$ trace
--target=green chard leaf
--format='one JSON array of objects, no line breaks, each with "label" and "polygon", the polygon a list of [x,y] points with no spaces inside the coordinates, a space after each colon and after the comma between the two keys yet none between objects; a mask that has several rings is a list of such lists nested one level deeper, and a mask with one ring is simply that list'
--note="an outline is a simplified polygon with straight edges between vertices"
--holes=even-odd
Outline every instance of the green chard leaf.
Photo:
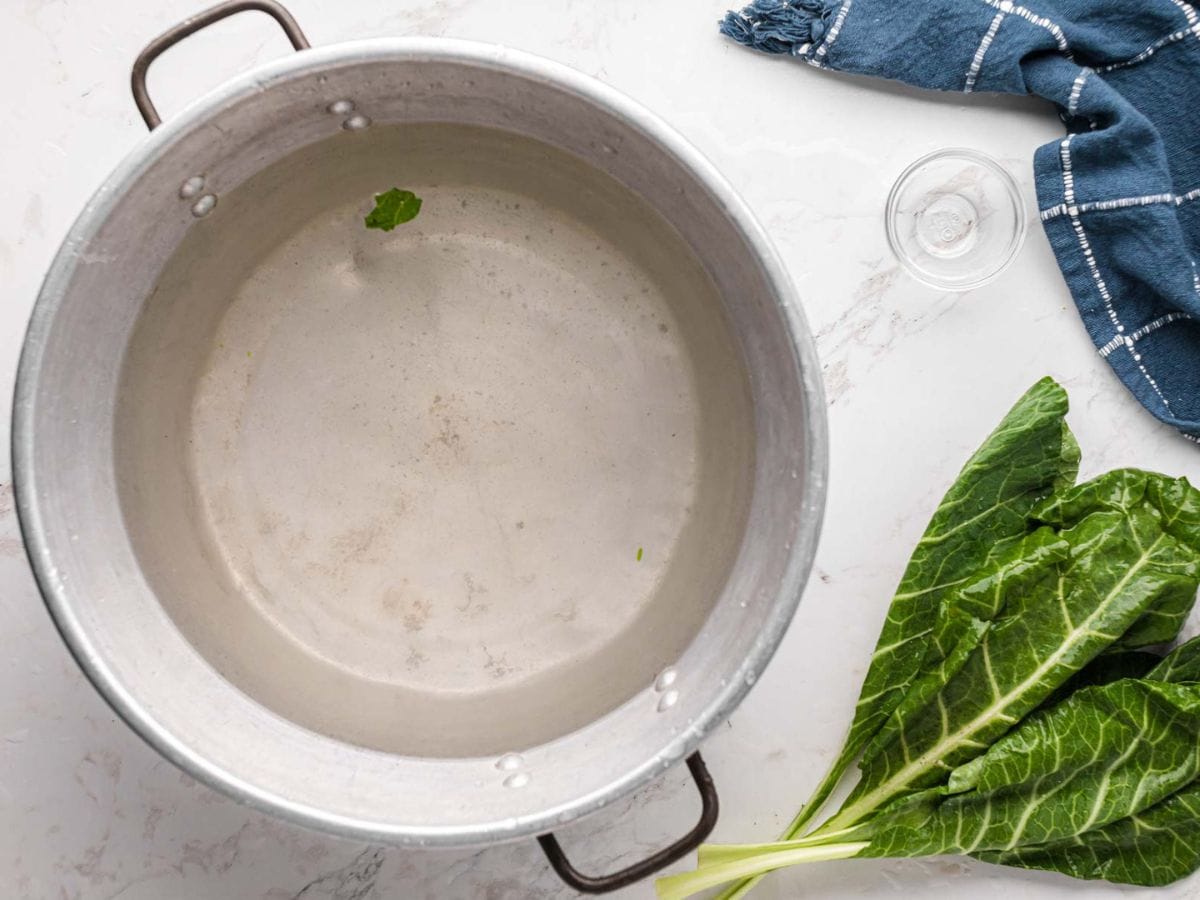
[{"label": "green chard leaf", "polygon": [[[1158,474],[1134,469],[1123,469],[1110,472],[1075,491],[1051,498],[1037,513],[1039,520],[1059,527],[1089,510],[1107,509],[1118,512],[1142,504],[1152,509],[1159,515],[1161,529],[1183,545],[1200,554],[1200,494],[1184,479],[1170,479]],[[1176,638],[1196,600],[1196,590],[1182,585],[1175,591],[1167,591],[1119,640],[1118,647],[1135,648],[1170,642]]]},{"label": "green chard leaf", "polygon": [[979,859],[998,864],[1058,872],[1080,879],[1103,879],[1110,882],[1147,886],[1167,885],[1193,873],[1200,865],[1200,783],[1193,783],[1144,811],[1064,841],[974,854]]},{"label": "green chard leaf", "polygon": [[[1102,879],[1112,882],[1150,886],[1166,885],[1200,869],[1200,781],[1194,778],[1191,783],[1156,803],[1108,824],[1062,840],[975,854],[979,859],[1000,864],[1059,872],[1081,879]],[[1160,681],[1200,690],[1200,640],[1199,636],[1177,647],[1146,675],[1145,682]]]},{"label": "green chard leaf", "polygon": [[375,207],[364,219],[367,228],[391,231],[398,225],[413,220],[421,210],[422,200],[410,191],[394,188],[375,196]]},{"label": "green chard leaf", "polygon": [[942,601],[992,560],[999,542],[1026,533],[1029,513],[1060,483],[1073,481],[1078,469],[1078,446],[1065,439],[1066,392],[1050,379],[1043,379],[1026,393],[969,461],[942,500],[908,564],[892,602],[866,676],[847,743],[855,754],[886,720],[918,673]]},{"label": "green chard leaf", "polygon": [[1004,541],[1025,535],[1030,512],[1058,486],[1073,484],[1079,465],[1079,449],[1064,421],[1068,406],[1066,393],[1048,377],[1038,382],[1021,398],[965,466],[940,503],[909,562],[890,607],[863,684],[847,740],[829,775],[802,812],[813,816],[855,757],[890,717],[921,670],[942,605],[955,590],[973,580],[976,573],[1008,549]]},{"label": "green chard leaf", "polygon": [[1103,686],[1083,689],[1056,707],[1031,716],[982,755],[951,773],[943,798],[936,791],[920,800],[923,816],[901,808],[895,827],[884,813],[862,856],[919,856],[1011,850],[1016,847],[1065,840],[1125,818],[1162,801],[1200,775],[1200,686],[1126,679]]},{"label": "green chard leaf", "polygon": [[[1115,642],[1149,610],[1161,607],[1166,599],[1194,592],[1200,579],[1200,555],[1163,531],[1160,513],[1139,500],[1122,513],[1097,500],[1096,505],[1070,504],[1071,514],[1060,519],[1066,529],[1059,534],[1071,545],[1071,557],[1058,573],[1010,600],[956,676],[950,679],[932,703],[903,722],[896,740],[863,765],[863,776],[841,810],[822,829],[841,830],[862,820],[897,798],[943,783],[949,770],[972,759],[1050,696],[1061,684]],[[1066,492],[1065,499],[1094,495],[1092,482]]]}]

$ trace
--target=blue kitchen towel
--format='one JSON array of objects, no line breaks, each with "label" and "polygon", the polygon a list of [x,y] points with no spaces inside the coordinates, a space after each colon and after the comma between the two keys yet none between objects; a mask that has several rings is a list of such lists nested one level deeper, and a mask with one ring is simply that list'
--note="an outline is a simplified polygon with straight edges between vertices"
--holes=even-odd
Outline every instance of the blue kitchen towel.
[{"label": "blue kitchen towel", "polygon": [[894,79],[927,89],[1035,94],[1057,103],[1068,135],[1035,151],[1033,169],[1043,225],[1092,341],[1125,384],[1149,411],[1200,444],[1200,280],[1195,259],[1200,251],[1200,11],[1184,0],[967,0],[758,0],[739,13],[729,13],[720,29],[736,41],[770,53],[791,55],[819,67]]}]

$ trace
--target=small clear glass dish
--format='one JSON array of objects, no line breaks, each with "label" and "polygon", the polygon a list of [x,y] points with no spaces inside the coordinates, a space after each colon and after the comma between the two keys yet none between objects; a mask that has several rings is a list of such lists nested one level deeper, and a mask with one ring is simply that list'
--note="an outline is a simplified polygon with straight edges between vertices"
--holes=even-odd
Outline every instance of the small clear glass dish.
[{"label": "small clear glass dish", "polygon": [[942,149],[918,159],[901,174],[888,196],[885,219],[889,244],[896,257],[915,278],[928,285],[949,291],[965,291],[982,286],[995,278],[1011,264],[1023,242],[1027,227],[1026,211],[1017,184],[1009,172],[989,156],[971,149]]}]

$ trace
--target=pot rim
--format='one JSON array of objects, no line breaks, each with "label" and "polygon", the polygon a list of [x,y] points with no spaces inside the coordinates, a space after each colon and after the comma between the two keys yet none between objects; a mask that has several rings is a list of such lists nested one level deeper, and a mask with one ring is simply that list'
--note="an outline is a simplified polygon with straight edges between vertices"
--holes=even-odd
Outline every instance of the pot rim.
[{"label": "pot rim", "polygon": [[[766,234],[743,199],[700,151],[656,114],[619,91],[567,65],[497,44],[449,38],[395,37],[340,42],[287,55],[227,81],[193,101],[143,138],[95,191],[68,232],[47,273],[35,303],[24,340],[15,383],[11,441],[15,506],[26,550],[41,595],[67,647],[103,699],[138,736],[190,776],[244,804],[304,826],[349,838],[449,847],[480,845],[544,834],[627,795],[662,775],[662,760],[680,761],[695,750],[707,733],[729,717],[777,650],[791,621],[812,568],[824,514],[828,472],[828,433],[823,389],[816,347],[792,282]],[[231,103],[281,81],[347,63],[421,60],[455,62],[501,70],[563,90],[610,113],[643,133],[701,181],[750,246],[784,312],[806,403],[803,466],[807,480],[804,514],[813,525],[797,534],[770,616],[734,678],[710,700],[693,724],[662,750],[593,793],[510,824],[482,823],[473,826],[413,827],[341,815],[293,801],[247,781],[198,754],[162,726],[109,670],[74,612],[43,537],[42,506],[35,480],[34,435],[35,404],[43,347],[76,265],[75,249],[89,243],[129,187],[170,150],[176,140]]]}]

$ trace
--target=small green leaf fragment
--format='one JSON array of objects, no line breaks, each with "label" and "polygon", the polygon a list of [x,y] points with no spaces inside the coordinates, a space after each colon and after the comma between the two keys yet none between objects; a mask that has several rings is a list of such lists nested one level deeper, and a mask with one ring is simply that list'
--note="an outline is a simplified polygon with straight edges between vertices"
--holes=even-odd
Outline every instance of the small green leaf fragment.
[{"label": "small green leaf fragment", "polygon": [[393,230],[397,225],[405,223],[415,218],[421,210],[422,200],[410,191],[394,188],[375,196],[375,207],[364,219],[366,227],[389,231]]},{"label": "small green leaf fragment", "polygon": [[639,547],[637,551],[636,556],[637,561],[642,561],[643,557],[643,548]]}]

